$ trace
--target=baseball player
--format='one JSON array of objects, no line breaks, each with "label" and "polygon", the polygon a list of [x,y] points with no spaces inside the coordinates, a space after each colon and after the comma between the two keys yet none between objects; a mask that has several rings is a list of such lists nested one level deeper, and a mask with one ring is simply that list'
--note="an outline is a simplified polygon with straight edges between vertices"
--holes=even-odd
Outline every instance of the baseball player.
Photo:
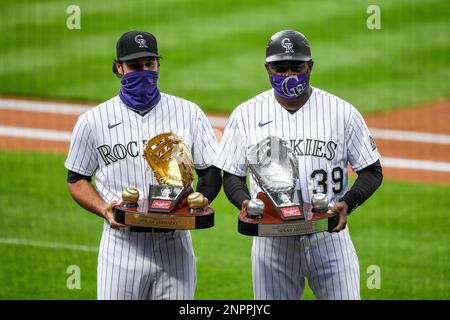
[{"label": "baseball player", "polygon": [[[97,281],[97,299],[193,299],[196,285],[196,266],[190,233],[186,231],[148,228],[128,227],[114,220],[113,208],[120,203],[122,190],[129,186],[136,187],[144,197],[149,194],[149,185],[159,184],[143,156],[143,149],[147,140],[161,133],[172,131],[183,137],[191,152],[199,179],[196,189],[212,201],[221,188],[221,171],[213,166],[216,150],[216,141],[211,126],[202,110],[194,103],[159,91],[157,83],[160,63],[156,38],[150,33],[134,30],[121,35],[116,47],[117,58],[113,64],[113,71],[121,80],[121,87],[118,95],[104,102],[80,116],[73,131],[69,153],[65,165],[68,170],[68,190],[79,205],[105,219],[98,258]],[[90,182],[95,176],[95,186]]]},{"label": "baseball player", "polygon": [[[315,193],[324,193],[333,204],[328,213],[338,214],[338,223],[333,233],[323,232],[310,235],[281,237],[254,237],[252,251],[253,290],[255,299],[300,299],[303,293],[306,278],[317,299],[360,299],[360,283],[358,260],[346,223],[348,214],[367,199],[381,185],[382,173],[379,153],[361,114],[349,103],[323,90],[313,87],[309,83],[313,65],[309,43],[302,33],[290,30],[284,30],[273,35],[267,44],[265,65],[272,88],[239,105],[233,112],[228,122],[219,148],[216,166],[224,170],[223,183],[225,192],[230,201],[239,209],[247,205],[249,199],[255,198],[260,189],[250,177],[250,193],[246,185],[247,168],[245,158],[248,147],[271,135],[277,136],[288,141],[299,161],[299,173],[302,196],[305,202],[309,202]],[[348,185],[347,164],[359,175],[349,191]]]}]

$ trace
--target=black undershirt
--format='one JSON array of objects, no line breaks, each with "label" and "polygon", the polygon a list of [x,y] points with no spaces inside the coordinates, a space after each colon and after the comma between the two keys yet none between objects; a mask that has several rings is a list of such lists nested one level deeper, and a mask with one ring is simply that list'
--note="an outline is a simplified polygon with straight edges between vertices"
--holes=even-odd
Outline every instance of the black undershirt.
[{"label": "black undershirt", "polygon": [[67,182],[70,183],[74,183],[80,180],[86,180],[89,182],[91,182],[93,177],[89,176],[82,175],[76,172],[69,170],[68,169]]},{"label": "black undershirt", "polygon": [[201,170],[195,169],[198,176],[198,180],[196,188],[196,191],[202,193],[206,197],[207,197],[210,203],[214,200],[220,191],[222,184],[221,170],[215,166],[211,166],[207,168]]},{"label": "black undershirt", "polygon": [[[378,161],[367,167],[357,172],[358,176],[351,188],[339,201],[345,201],[348,206],[348,215],[358,206],[368,199],[376,190],[381,184],[383,177],[382,169],[379,159]],[[246,177],[237,176],[224,171],[223,180],[224,191],[230,202],[241,211],[242,201],[251,199],[249,191],[246,184]]]},{"label": "black undershirt", "polygon": [[383,179],[383,174],[381,164],[379,160],[373,164],[357,172],[358,176],[355,181],[351,188],[339,201],[343,201],[347,203],[349,209],[348,214],[353,210],[360,205],[370,197],[376,190],[381,184]]},{"label": "black undershirt", "polygon": [[250,193],[247,186],[246,181],[246,177],[239,176],[231,174],[225,171],[223,173],[223,183],[224,191],[227,197],[232,204],[240,210],[241,210],[242,205],[242,201],[251,199]]}]

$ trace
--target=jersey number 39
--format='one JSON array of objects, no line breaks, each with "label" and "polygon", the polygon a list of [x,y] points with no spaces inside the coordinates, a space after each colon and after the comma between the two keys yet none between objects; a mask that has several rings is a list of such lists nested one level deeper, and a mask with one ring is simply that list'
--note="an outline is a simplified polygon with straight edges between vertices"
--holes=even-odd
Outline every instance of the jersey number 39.
[{"label": "jersey number 39", "polygon": [[[324,169],[319,169],[311,172],[311,177],[315,182],[314,186],[318,186],[313,189],[314,194],[318,193],[322,193],[327,194],[328,190],[328,186],[327,173]],[[339,167],[334,167],[331,172],[331,178],[333,185],[332,189],[335,194],[337,194],[341,192],[343,188],[343,170]]]}]

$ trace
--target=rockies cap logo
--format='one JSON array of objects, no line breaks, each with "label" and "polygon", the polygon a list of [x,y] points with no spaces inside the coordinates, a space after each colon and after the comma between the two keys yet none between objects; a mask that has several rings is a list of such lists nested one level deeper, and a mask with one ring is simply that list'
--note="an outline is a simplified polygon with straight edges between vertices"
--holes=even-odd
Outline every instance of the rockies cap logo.
[{"label": "rockies cap logo", "polygon": [[303,83],[300,84],[293,88],[289,89],[288,87],[288,83],[290,79],[294,79],[298,81],[298,77],[296,76],[290,76],[285,79],[282,84],[282,90],[285,95],[291,97],[297,96],[301,95],[305,88],[305,84]]},{"label": "rockies cap logo", "polygon": [[281,43],[282,47],[286,49],[285,53],[294,53],[293,49],[293,45],[290,40],[289,38],[285,38],[283,39],[282,39]]},{"label": "rockies cap logo", "polygon": [[135,42],[139,44],[139,48],[148,48],[146,40],[144,39],[142,35],[137,35],[137,37],[136,35],[134,39],[135,41]]}]

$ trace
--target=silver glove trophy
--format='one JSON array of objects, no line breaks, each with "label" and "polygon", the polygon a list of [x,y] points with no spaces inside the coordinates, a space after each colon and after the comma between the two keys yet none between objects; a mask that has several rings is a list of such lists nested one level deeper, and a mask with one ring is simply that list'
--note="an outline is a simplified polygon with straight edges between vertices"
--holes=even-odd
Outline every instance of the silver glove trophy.
[{"label": "silver glove trophy", "polygon": [[302,212],[303,203],[301,193],[298,187],[298,161],[287,141],[275,136],[269,136],[248,149],[246,160],[256,182],[261,188],[263,192],[258,194],[258,199],[264,202],[265,206],[264,211],[275,211],[283,220],[304,219],[304,215]]},{"label": "silver glove trophy", "polygon": [[326,231],[331,232],[337,224],[337,215],[327,215],[328,205],[328,199],[325,194],[315,193],[311,199],[311,203],[303,203],[298,174],[298,160],[287,141],[275,136],[270,136],[249,147],[246,157],[247,163],[254,179],[262,191],[258,192],[256,199],[251,199],[246,207],[242,208],[238,220],[238,232],[245,235],[254,236],[290,236],[303,235]]}]

